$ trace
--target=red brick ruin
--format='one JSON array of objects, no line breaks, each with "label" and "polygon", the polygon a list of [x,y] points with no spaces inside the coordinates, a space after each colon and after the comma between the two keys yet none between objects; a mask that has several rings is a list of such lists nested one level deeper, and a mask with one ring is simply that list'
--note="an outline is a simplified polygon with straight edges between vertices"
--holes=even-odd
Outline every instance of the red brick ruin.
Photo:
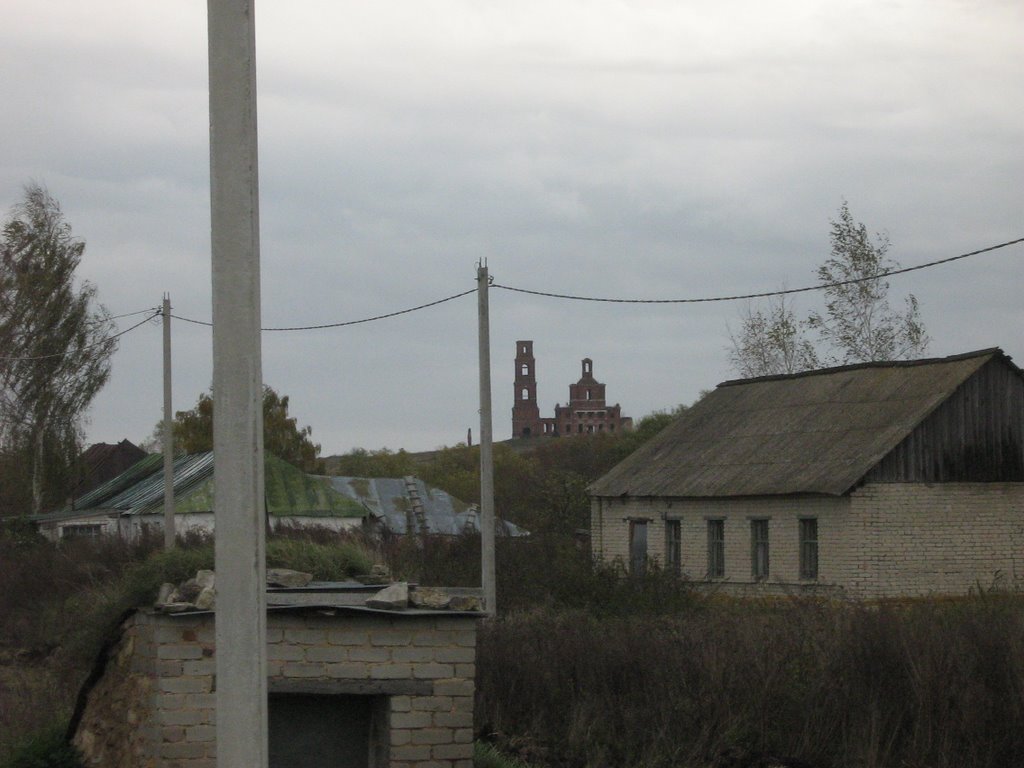
[{"label": "red brick ruin", "polygon": [[632,418],[622,416],[620,404],[606,405],[605,384],[598,382],[593,375],[593,364],[590,358],[583,358],[581,379],[569,386],[569,401],[567,405],[556,404],[554,418],[541,418],[537,401],[535,360],[533,354],[533,342],[529,340],[516,341],[514,400],[512,412],[513,438],[525,438],[539,436],[577,436],[608,432],[613,434],[632,428]]}]

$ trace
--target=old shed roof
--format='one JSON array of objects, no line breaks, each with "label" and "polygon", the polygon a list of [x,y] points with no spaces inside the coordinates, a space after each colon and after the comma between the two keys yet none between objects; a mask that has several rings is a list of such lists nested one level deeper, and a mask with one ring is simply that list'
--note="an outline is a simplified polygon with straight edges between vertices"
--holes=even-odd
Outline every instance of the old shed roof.
[{"label": "old shed roof", "polygon": [[[479,532],[477,506],[467,504],[441,489],[428,485],[422,480],[412,476],[401,478],[365,478],[336,476],[328,478],[336,491],[363,505],[372,516],[382,522],[391,533],[408,534],[410,522],[414,533],[456,535]],[[497,535],[524,536],[528,533],[511,522],[495,519]]]},{"label": "old shed roof", "polygon": [[[332,488],[324,478],[309,475],[269,453],[264,453],[265,500],[268,513],[274,516],[325,517],[362,517],[365,513],[363,507]],[[124,515],[154,514],[162,511],[164,490],[163,461],[159,453],[146,457],[124,473],[76,501],[74,510],[67,509],[38,519],[55,519],[109,511]],[[213,452],[204,452],[176,457],[173,464],[173,481],[176,513],[212,512],[214,495]]]},{"label": "old shed roof", "polygon": [[724,382],[590,487],[591,495],[607,497],[626,496],[718,497],[798,494],[842,495],[850,490],[925,418],[971,376],[994,357],[1009,360],[999,349],[989,349],[940,359],[861,364],[795,374]]}]

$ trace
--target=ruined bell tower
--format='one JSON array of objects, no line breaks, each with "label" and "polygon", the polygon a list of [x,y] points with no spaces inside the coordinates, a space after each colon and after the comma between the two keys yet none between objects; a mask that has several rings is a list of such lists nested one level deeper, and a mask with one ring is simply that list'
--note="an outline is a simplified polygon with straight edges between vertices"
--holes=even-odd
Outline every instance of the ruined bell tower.
[{"label": "ruined bell tower", "polygon": [[612,434],[632,430],[632,418],[622,415],[620,404],[609,405],[606,400],[606,387],[593,376],[593,360],[585,357],[581,362],[581,378],[574,384],[570,384],[569,402],[564,406],[556,404],[554,418],[540,416],[537,400],[537,380],[532,340],[521,340],[516,342],[514,397],[512,412],[513,438],[526,438],[540,436],[581,436],[606,432]]},{"label": "ruined bell tower", "polygon": [[521,340],[516,342],[514,389],[514,403],[512,411],[513,437],[528,437],[541,434],[539,410],[537,402],[535,364],[533,353],[533,341]]}]

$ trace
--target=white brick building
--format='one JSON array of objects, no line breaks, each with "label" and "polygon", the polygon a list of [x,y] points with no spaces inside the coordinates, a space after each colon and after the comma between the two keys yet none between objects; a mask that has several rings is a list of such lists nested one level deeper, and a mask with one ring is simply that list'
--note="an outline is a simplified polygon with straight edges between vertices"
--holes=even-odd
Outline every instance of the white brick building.
[{"label": "white brick building", "polygon": [[[326,605],[269,610],[267,629],[270,767],[346,765],[355,768],[472,768],[476,624],[480,614],[448,611],[383,611]],[[87,765],[114,768],[216,768],[216,659],[214,613],[198,611],[168,615],[139,610],[126,619],[117,638],[104,649],[93,675],[82,691],[72,722],[73,741]]]},{"label": "white brick building", "polygon": [[620,558],[633,571],[652,560],[691,579],[716,583],[728,590],[747,592],[833,592],[861,598],[962,593],[974,588],[1021,584],[1024,574],[1024,375],[1001,350],[993,349],[941,359],[856,365],[798,374],[725,382],[592,486],[592,547],[604,559]]}]

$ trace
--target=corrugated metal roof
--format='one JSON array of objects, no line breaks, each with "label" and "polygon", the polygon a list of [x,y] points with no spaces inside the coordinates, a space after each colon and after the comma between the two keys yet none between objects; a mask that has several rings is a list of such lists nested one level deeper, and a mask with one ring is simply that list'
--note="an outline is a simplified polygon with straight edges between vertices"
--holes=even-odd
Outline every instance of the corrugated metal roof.
[{"label": "corrugated metal roof", "polygon": [[[364,508],[337,492],[322,478],[309,475],[267,452],[264,467],[266,509],[270,515],[305,517],[363,517]],[[115,511],[122,515],[158,514],[163,508],[164,480],[162,455],[154,454],[143,459],[124,473],[79,501],[74,511],[66,509],[45,518],[57,519],[103,511]],[[213,452],[204,452],[177,457],[173,463],[173,485],[176,513],[212,512],[214,507]]]},{"label": "corrugated metal roof", "polygon": [[[80,497],[73,502],[76,510],[98,507],[105,501],[114,497],[152,473],[162,469],[162,454],[152,454],[141,459],[124,472]],[[60,510],[64,513],[70,509]]]},{"label": "corrugated metal roof", "polygon": [[[428,485],[419,478],[361,478],[336,476],[329,478],[335,490],[360,503],[376,518],[382,521],[392,533],[405,534],[409,531],[411,522],[413,531],[433,534],[454,535],[479,532],[479,513],[475,506],[467,504],[438,488]],[[524,536],[527,532],[507,521],[496,520],[497,535]],[[417,513],[417,504],[422,512]]]},{"label": "corrugated metal roof", "polygon": [[[156,511],[163,508],[164,480],[164,472],[158,471],[147,477],[117,496],[102,504],[104,507],[121,510],[127,514],[138,514]],[[213,476],[213,452],[206,452],[177,457],[173,463],[173,483],[176,511],[194,490]],[[212,511],[212,504],[207,508]]]},{"label": "corrugated metal roof", "polygon": [[948,358],[855,365],[791,375],[723,382],[652,439],[588,488],[592,496],[726,497],[809,493],[839,495],[846,493],[977,370],[996,357],[1009,361],[999,349],[991,349]]}]

